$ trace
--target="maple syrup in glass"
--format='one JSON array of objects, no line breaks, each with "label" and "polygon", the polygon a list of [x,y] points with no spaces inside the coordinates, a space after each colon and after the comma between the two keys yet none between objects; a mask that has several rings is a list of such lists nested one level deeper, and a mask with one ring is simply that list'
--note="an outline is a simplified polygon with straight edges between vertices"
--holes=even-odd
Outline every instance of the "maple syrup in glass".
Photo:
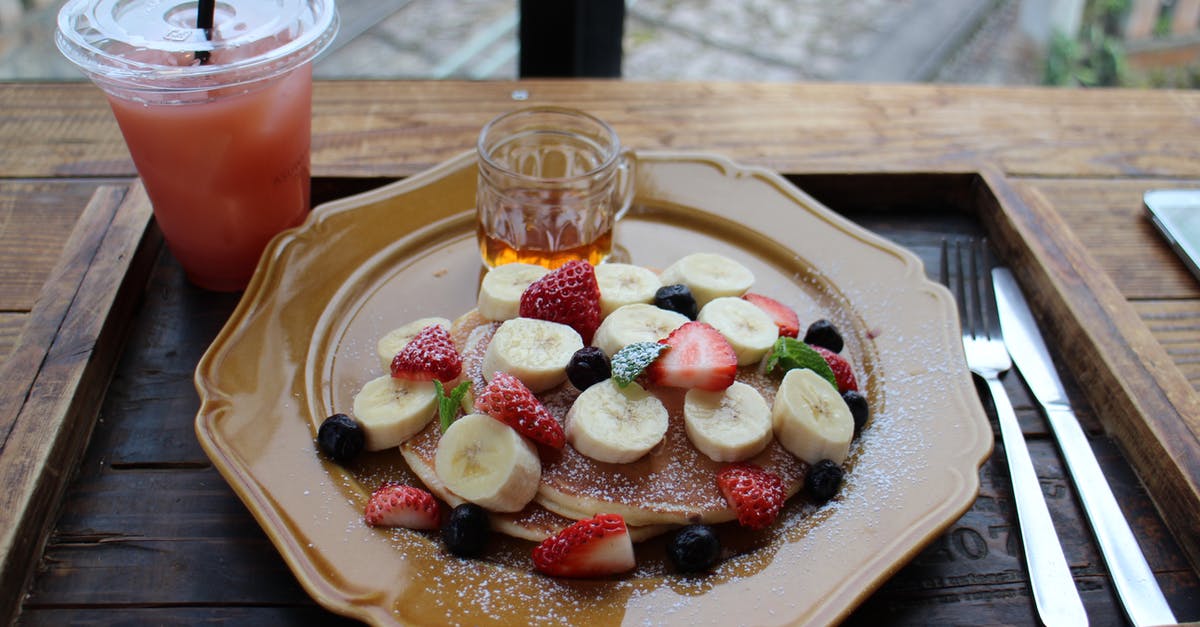
[{"label": "maple syrup in glass", "polygon": [[613,129],[598,119],[583,112],[555,107],[534,107],[502,115],[484,127],[478,142],[479,168],[477,192],[477,233],[482,261],[489,267],[515,262],[531,263],[555,268],[578,258],[597,265],[612,253],[614,225],[630,205],[633,194],[633,153],[622,148]]}]

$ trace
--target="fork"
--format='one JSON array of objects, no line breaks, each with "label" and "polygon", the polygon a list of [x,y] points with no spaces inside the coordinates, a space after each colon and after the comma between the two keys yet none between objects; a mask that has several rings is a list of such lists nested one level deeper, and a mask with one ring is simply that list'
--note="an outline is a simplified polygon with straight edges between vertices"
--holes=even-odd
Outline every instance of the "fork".
[{"label": "fork", "polygon": [[[995,295],[985,261],[986,240],[974,240],[968,243],[956,242],[952,255],[948,242],[942,241],[941,279],[954,291],[963,328],[963,346],[968,368],[984,380],[993,399],[1010,474],[1022,544],[1036,607],[1042,622],[1048,626],[1088,624],[1087,617],[1057,536],[1022,433],[1010,400],[999,377],[1013,366],[1003,341],[996,312]],[[956,271],[949,272],[952,264]]]}]

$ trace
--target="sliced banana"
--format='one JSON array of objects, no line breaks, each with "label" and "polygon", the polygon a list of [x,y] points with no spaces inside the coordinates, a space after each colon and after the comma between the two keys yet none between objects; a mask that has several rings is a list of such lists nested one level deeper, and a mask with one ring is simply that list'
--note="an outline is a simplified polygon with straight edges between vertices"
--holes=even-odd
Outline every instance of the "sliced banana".
[{"label": "sliced banana", "polygon": [[568,442],[583,455],[602,462],[617,463],[631,462],[643,456],[663,439],[668,427],[668,412],[662,402],[635,382],[621,389],[611,378],[588,388],[577,397],[567,414],[565,431]]},{"label": "sliced banana", "polygon": [[723,296],[742,296],[753,284],[755,279],[753,273],[743,265],[725,256],[713,253],[693,253],[680,259],[663,271],[660,277],[662,285],[683,284],[688,286],[698,306],[702,307],[710,301]]},{"label": "sliced banana", "polygon": [[723,335],[734,349],[738,359],[738,365],[757,364],[772,347],[780,331],[772,318],[753,303],[737,297],[719,297],[709,302],[701,308],[697,316],[697,320],[711,325]]},{"label": "sliced banana", "polygon": [[780,385],[772,408],[773,432],[784,448],[803,461],[812,464],[824,459],[829,459],[840,465],[847,456],[854,429],[854,421],[847,405],[833,385],[813,371],[805,368],[797,368],[787,372]]},{"label": "sliced banana", "polygon": [[684,408],[684,420],[686,432],[690,440],[697,449],[715,461],[722,462],[742,461],[759,453],[770,443],[773,432],[771,410],[762,396],[754,387],[739,381],[722,391],[689,390],[685,395]]},{"label": "sliced banana", "polygon": [[602,350],[610,357],[627,345],[637,342],[655,342],[666,337],[673,331],[690,320],[680,313],[663,309],[649,304],[637,303],[623,306],[615,310],[602,321],[593,338],[592,344]]},{"label": "sliced banana", "polygon": [[603,318],[622,306],[638,303],[653,303],[656,291],[663,285],[657,275],[649,269],[631,264],[615,263],[606,263],[596,266],[594,270],[600,293],[601,318]]},{"label": "sliced banana", "polygon": [[536,495],[541,475],[541,466],[535,446],[510,427],[484,414],[475,413],[459,418],[441,435],[435,456],[435,473],[448,489],[461,498],[497,512],[516,512],[524,508]]},{"label": "sliced banana", "polygon": [[482,370],[484,377],[490,381],[496,371],[502,371],[517,377],[532,391],[536,393],[548,390],[561,384],[567,379],[566,368],[573,354],[584,346],[578,332],[566,325],[548,321],[526,318],[515,318],[503,322],[492,337],[483,357]]},{"label": "sliced banana", "polygon": [[481,282],[477,303],[478,312],[489,320],[502,321],[518,317],[521,294],[529,285],[550,271],[546,268],[538,265],[521,263],[511,263],[495,267],[488,271]]},{"label": "sliced banana", "polygon": [[433,417],[436,411],[436,389],[432,381],[415,381],[398,379],[385,375],[369,381],[356,395],[353,402],[353,414],[363,428],[365,439],[365,449],[375,451],[397,446],[423,429]]},{"label": "sliced banana", "polygon": [[385,371],[390,371],[390,365],[396,355],[426,326],[439,325],[450,331],[451,323],[448,319],[440,317],[428,317],[415,320],[388,332],[377,341],[376,350]]}]

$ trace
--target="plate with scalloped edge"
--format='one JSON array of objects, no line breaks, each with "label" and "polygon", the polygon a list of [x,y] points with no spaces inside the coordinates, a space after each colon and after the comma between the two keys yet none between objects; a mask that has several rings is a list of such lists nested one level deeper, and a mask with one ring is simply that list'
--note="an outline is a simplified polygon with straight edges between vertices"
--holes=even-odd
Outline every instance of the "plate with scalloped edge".
[{"label": "plate with scalloped edge", "polygon": [[757,535],[728,529],[724,560],[705,576],[680,576],[666,564],[662,538],[638,543],[638,568],[622,576],[590,581],[559,580],[532,572],[529,542],[505,539],[478,560],[453,557],[444,550],[436,533],[366,527],[361,516],[369,492],[383,480],[415,481],[397,451],[370,453],[343,468],[323,458],[314,444],[316,429],[328,414],[348,411],[354,394],[379,366],[373,340],[403,322],[425,316],[454,317],[473,308],[481,271],[474,222],[475,159],[469,152],[405,180],[315,208],[304,224],[273,239],[239,305],[198,365],[194,379],[202,400],[195,427],[204,451],[257,520],[310,596],[329,610],[374,624],[825,624],[837,622],[971,506],[979,490],[978,469],[991,451],[993,436],[963,361],[956,312],[950,292],[927,279],[916,255],[834,214],[774,172],[706,154],[638,153],[635,204],[616,229],[617,255],[632,263],[659,268],[690,252],[705,250],[733,257],[756,273],[755,288],[796,308],[803,321],[831,318],[844,332],[846,350],[870,402],[872,419],[853,444],[839,496],[821,507],[793,498],[775,525]]}]

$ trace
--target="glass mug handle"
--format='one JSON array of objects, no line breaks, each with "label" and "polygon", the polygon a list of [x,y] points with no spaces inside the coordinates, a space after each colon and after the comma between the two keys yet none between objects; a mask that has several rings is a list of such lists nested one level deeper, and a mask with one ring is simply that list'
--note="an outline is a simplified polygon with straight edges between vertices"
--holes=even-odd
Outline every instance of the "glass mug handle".
[{"label": "glass mug handle", "polygon": [[613,220],[615,222],[623,218],[631,206],[635,195],[636,170],[637,156],[633,149],[623,148],[620,153],[618,161],[617,184],[621,200],[618,210],[614,213]]}]

